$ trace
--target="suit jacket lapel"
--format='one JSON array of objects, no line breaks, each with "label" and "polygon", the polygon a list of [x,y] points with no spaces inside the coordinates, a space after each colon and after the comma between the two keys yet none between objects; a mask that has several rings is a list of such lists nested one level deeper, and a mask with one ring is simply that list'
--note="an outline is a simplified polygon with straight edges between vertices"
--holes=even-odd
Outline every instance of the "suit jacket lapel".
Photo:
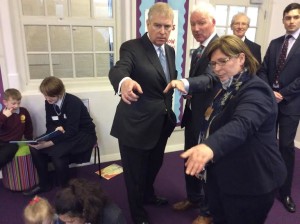
[{"label": "suit jacket lapel", "polygon": [[294,53],[295,53],[297,49],[300,49],[300,35],[295,41],[295,42],[290,50],[290,51],[287,56],[285,63],[286,64],[288,63],[291,58],[292,58]]},{"label": "suit jacket lapel", "polygon": [[[201,57],[196,63],[196,65],[191,64],[190,72],[189,76],[191,77],[196,76],[196,72],[202,74],[204,70],[205,70],[208,64],[209,59],[207,57],[207,49],[208,49],[211,42],[217,38],[218,38],[218,35],[215,35],[211,40],[209,44],[205,48],[203,53]],[[196,52],[194,52],[193,53],[192,61],[197,59],[193,59],[193,57],[196,57]],[[195,55],[193,54],[195,53]]]},{"label": "suit jacket lapel", "polygon": [[147,33],[145,33],[142,37],[142,41],[144,45],[143,45],[145,49],[146,53],[147,56],[149,60],[153,65],[158,72],[161,77],[166,81],[166,80],[163,69],[158,57],[155,49],[153,45],[149,39],[147,35]]},{"label": "suit jacket lapel", "polygon": [[277,65],[281,51],[282,46],[284,41],[285,36],[282,36],[279,40],[278,38],[278,43],[276,45],[276,52],[275,50],[276,54],[276,67]]}]

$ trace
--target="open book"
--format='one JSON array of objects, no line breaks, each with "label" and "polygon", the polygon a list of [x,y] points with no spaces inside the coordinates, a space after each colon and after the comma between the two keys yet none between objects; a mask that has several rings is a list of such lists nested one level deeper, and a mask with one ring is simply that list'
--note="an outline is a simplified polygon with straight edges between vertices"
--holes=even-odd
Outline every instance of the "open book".
[{"label": "open book", "polygon": [[27,140],[13,141],[8,142],[10,143],[21,143],[34,144],[38,144],[38,142],[44,141],[48,141],[55,137],[60,135],[63,134],[61,131],[57,130],[52,132],[50,132],[52,133],[44,134],[38,137],[33,140]]},{"label": "open book", "polygon": [[[111,179],[111,178],[116,176],[123,172],[123,168],[120,165],[116,164],[112,164],[102,169],[101,170],[101,176],[106,179],[108,180]],[[99,171],[94,172],[99,175]]]}]

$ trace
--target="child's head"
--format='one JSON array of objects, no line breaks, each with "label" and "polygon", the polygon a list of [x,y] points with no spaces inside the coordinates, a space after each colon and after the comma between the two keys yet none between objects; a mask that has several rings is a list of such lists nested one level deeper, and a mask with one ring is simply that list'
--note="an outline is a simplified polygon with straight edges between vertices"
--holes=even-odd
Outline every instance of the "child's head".
[{"label": "child's head", "polygon": [[47,199],[39,197],[40,196],[35,196],[24,209],[24,215],[23,213],[25,223],[28,224],[51,224],[53,220],[54,216],[54,210],[50,204]]},{"label": "child's head", "polygon": [[40,91],[44,96],[47,101],[51,104],[55,103],[61,98],[62,98],[65,93],[65,88],[63,83],[59,78],[52,76],[48,77],[46,77],[42,82],[39,87]]},{"label": "child's head", "polygon": [[3,103],[6,108],[9,109],[17,110],[20,106],[21,100],[22,97],[20,92],[16,89],[12,88],[8,89],[6,89],[3,95]]}]

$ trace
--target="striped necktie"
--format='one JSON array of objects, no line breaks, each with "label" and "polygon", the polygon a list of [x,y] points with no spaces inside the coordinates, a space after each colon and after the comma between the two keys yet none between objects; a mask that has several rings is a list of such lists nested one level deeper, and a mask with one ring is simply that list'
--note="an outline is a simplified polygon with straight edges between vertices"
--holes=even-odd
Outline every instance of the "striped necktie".
[{"label": "striped necktie", "polygon": [[164,54],[163,50],[160,46],[158,49],[159,53],[159,59],[163,69],[167,82],[170,82],[170,79],[168,70],[166,58]]}]

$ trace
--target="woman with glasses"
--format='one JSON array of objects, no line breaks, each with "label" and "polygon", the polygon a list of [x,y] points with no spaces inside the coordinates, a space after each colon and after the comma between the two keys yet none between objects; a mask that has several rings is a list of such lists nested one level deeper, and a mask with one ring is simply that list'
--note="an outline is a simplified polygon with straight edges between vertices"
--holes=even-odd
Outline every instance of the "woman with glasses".
[{"label": "woman with glasses", "polygon": [[[281,186],[286,176],[286,170],[279,152],[275,136],[275,126],[277,114],[277,104],[272,91],[256,74],[258,64],[243,41],[232,35],[227,35],[213,41],[208,50],[209,64],[216,77],[206,77],[206,89],[198,89],[198,91],[215,91],[215,95],[208,106],[205,113],[206,123],[206,130],[205,139],[202,143],[191,148],[182,154],[182,158],[187,159],[186,166],[186,174],[195,175],[206,179],[206,190],[210,209],[214,224],[226,223],[235,224],[261,224],[265,222],[267,215],[273,204],[276,190]],[[183,88],[180,80],[170,82],[169,86]],[[190,78],[189,82],[196,92],[195,83],[198,78]],[[204,82],[202,78],[202,84],[202,88]]]}]

